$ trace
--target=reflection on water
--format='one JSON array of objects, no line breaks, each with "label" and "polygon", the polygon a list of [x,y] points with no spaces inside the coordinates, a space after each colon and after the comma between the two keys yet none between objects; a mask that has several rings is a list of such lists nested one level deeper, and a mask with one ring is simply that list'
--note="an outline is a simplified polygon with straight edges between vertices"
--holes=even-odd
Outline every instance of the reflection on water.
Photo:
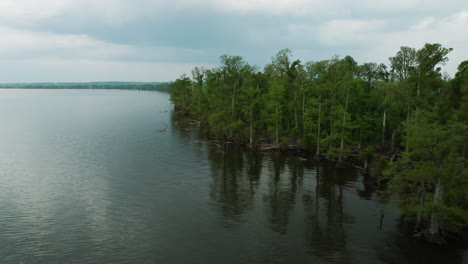
[{"label": "reflection on water", "polygon": [[[210,143],[205,128],[186,124],[173,116],[167,94],[155,92],[82,90],[0,90],[0,251],[0,263],[293,263],[456,263],[465,263],[468,259],[466,247],[433,247],[410,240],[395,211],[379,198],[373,186],[355,169],[337,169],[330,163],[317,164],[313,160],[272,152],[262,153],[234,144]],[[381,229],[379,223],[381,210],[385,216]],[[167,132],[157,132],[168,123]]]},{"label": "reflection on water", "polygon": [[[463,263],[467,251],[462,247],[445,248],[433,247],[411,239],[411,235],[400,221],[396,209],[387,205],[388,201],[379,198],[375,184],[355,169],[337,169],[332,163],[326,162],[318,163],[314,160],[292,155],[286,155],[275,152],[258,152],[242,146],[217,142],[210,143],[206,132],[207,128],[191,126],[173,116],[177,123],[176,130],[185,131],[179,134],[183,140],[191,143],[198,154],[205,153],[211,167],[210,197],[220,215],[226,228],[251,223],[260,224],[277,234],[276,239],[288,241],[287,249],[296,252],[286,258],[290,262],[300,262],[308,259],[329,263],[436,263],[450,259],[450,263]],[[381,214],[385,217],[380,224]],[[270,252],[274,256],[280,253]],[[280,251],[285,249],[274,248]]]}]

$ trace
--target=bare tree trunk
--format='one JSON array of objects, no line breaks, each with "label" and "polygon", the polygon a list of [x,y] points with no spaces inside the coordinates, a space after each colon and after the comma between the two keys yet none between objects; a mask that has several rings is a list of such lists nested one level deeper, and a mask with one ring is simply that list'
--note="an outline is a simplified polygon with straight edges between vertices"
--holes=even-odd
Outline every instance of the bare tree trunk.
[{"label": "bare tree trunk", "polygon": [[305,127],[304,123],[305,117],[305,91],[303,90],[305,90],[303,87],[302,100],[303,98],[302,103],[302,137],[304,140],[305,132]]},{"label": "bare tree trunk", "polygon": [[253,107],[251,107],[250,112],[250,132],[249,130],[250,134],[250,141],[249,139],[250,146],[253,146]]},{"label": "bare tree trunk", "polygon": [[321,95],[319,98],[318,119],[317,128],[317,141],[316,154],[316,158],[319,158],[320,156],[320,140],[321,118]]},{"label": "bare tree trunk", "polygon": [[421,188],[419,192],[419,196],[420,202],[419,204],[420,210],[418,213],[417,218],[417,222],[415,228],[416,230],[419,229],[421,223],[422,217],[422,216],[421,212],[424,206],[425,196],[425,185],[424,181],[421,181]]},{"label": "bare tree trunk", "polygon": [[233,90],[231,98],[231,120],[230,120],[232,124],[234,118],[235,98],[236,87],[236,83],[234,83]]},{"label": "bare tree trunk", "polygon": [[395,143],[396,133],[396,129],[394,129],[392,133],[391,146],[391,150],[393,154],[395,151]]},{"label": "bare tree trunk", "polygon": [[329,148],[329,152],[330,154],[333,147],[333,129],[334,113],[334,100],[332,99],[331,111],[330,126],[330,131]]},{"label": "bare tree trunk", "polygon": [[384,111],[383,118],[383,122],[382,137],[382,147],[384,146],[385,142],[385,135],[386,119],[386,108]]},{"label": "bare tree trunk", "polygon": [[294,128],[296,128],[298,127],[298,123],[297,106],[297,93],[296,80],[293,80],[291,84],[292,88],[293,105],[294,119]]},{"label": "bare tree trunk", "polygon": [[350,87],[348,86],[346,97],[346,100],[345,107],[343,115],[343,121],[342,126],[341,137],[340,150],[339,163],[342,163],[343,154],[344,144],[344,135],[346,120],[347,111],[349,94]]},{"label": "bare tree trunk", "polygon": [[[434,242],[440,244],[444,242],[443,238],[440,235],[440,225],[439,218],[432,211],[431,217],[430,224],[428,232],[430,242]],[[440,178],[439,177],[435,187],[434,198],[433,200],[434,204],[438,204],[438,203],[442,202],[443,196],[444,187],[442,182]]]},{"label": "bare tree trunk", "polygon": [[[230,122],[232,125],[232,123],[234,119],[235,96],[236,88],[236,82],[234,84],[232,92],[231,101],[231,109]],[[229,137],[232,137],[232,130],[233,129],[229,128]]]}]

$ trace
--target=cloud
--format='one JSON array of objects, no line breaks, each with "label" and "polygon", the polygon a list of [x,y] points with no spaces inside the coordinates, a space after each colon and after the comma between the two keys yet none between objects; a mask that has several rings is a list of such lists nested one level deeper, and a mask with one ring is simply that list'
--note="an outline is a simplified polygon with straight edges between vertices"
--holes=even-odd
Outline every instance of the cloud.
[{"label": "cloud", "polygon": [[[36,61],[56,65],[54,61],[62,61],[69,65],[85,65],[83,61],[89,63],[94,62],[98,65],[111,65],[116,69],[123,69],[122,63],[128,63],[134,67],[145,67],[149,65],[159,71],[164,71],[164,67],[158,68],[154,65],[177,65],[168,67],[168,72],[176,66],[202,64],[216,64],[221,54],[241,55],[248,61],[261,67],[280,49],[289,48],[303,61],[327,59],[334,55],[350,55],[360,62],[374,61],[387,63],[389,57],[394,55],[402,45],[419,48],[427,42],[440,43],[445,46],[454,48],[447,68],[452,75],[458,62],[468,57],[467,34],[463,34],[467,27],[466,0],[447,0],[442,7],[440,2],[419,0],[358,0],[354,1],[336,0],[171,0],[0,0],[0,57],[5,61],[21,63]],[[139,73],[130,69],[119,73],[116,78],[134,79]],[[83,66],[74,69],[89,73],[90,78],[74,73],[75,77],[81,76],[87,80],[99,78]],[[31,76],[36,76],[32,68],[25,64],[23,68],[31,70]],[[5,75],[0,75],[0,82],[4,81]],[[47,76],[48,81],[56,76]],[[24,71],[23,76],[30,74]]]},{"label": "cloud", "polygon": [[451,75],[455,74],[458,64],[468,59],[468,34],[465,33],[468,26],[468,11],[464,10],[440,19],[433,17],[427,17],[422,19],[415,24],[410,26],[406,30],[375,34],[376,41],[368,46],[368,50],[361,53],[365,54],[366,60],[382,60],[387,63],[387,58],[394,55],[399,50],[400,46],[409,46],[419,49],[426,43],[439,43],[445,47],[454,49],[448,56],[450,59],[445,68]]},{"label": "cloud", "polygon": [[222,0],[220,1],[214,0],[209,2],[217,8],[223,11],[232,12],[248,13],[252,12],[257,13],[266,13],[272,15],[289,15],[302,16],[314,14],[318,15],[326,13],[329,15],[338,15],[347,13],[347,11],[343,9],[342,1],[336,0],[323,1],[311,0],[290,0],[286,1],[282,0]]},{"label": "cloud", "polygon": [[2,0],[0,3],[0,20],[25,20],[32,21],[49,17],[56,15],[60,13],[65,10],[69,6],[70,2],[69,0],[45,0],[41,1],[31,0]]},{"label": "cloud", "polygon": [[365,20],[347,19],[342,20],[332,20],[328,22],[321,26],[318,35],[320,42],[326,45],[361,45],[365,43],[373,40],[374,36],[380,34],[382,30],[386,23],[380,20]]},{"label": "cloud", "polygon": [[0,44],[0,55],[4,58],[14,58],[27,56],[30,57],[65,57],[104,58],[123,57],[132,53],[132,48],[129,46],[111,43],[94,39],[86,35],[68,34],[61,35],[45,32],[34,32],[5,27],[0,27],[0,34],[2,37]]}]

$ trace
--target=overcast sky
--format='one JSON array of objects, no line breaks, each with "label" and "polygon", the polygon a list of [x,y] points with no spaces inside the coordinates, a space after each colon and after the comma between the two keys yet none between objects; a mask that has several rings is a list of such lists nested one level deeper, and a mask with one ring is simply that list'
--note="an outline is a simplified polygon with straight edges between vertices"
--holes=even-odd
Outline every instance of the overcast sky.
[{"label": "overcast sky", "polygon": [[291,49],[295,57],[305,62],[329,59],[334,55],[354,57],[359,63],[370,62],[388,63],[388,57],[393,56],[401,46],[420,48],[426,43],[440,43],[455,50],[449,55],[450,61],[443,69],[453,76],[459,63],[468,59],[468,0],[427,1],[423,0],[190,0],[0,0],[0,82],[125,81],[170,81],[191,70],[194,66],[201,65],[210,67],[218,64],[220,54],[242,55],[250,63],[263,67],[278,50],[285,48]]}]

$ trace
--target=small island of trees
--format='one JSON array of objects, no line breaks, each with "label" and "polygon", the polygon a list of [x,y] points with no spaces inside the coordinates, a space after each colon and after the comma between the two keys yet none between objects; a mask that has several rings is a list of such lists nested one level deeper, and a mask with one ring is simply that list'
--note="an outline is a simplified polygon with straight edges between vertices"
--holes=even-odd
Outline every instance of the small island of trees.
[{"label": "small island of trees", "polygon": [[466,167],[468,105],[468,60],[462,61],[454,78],[442,73],[441,68],[448,60],[447,55],[453,50],[437,44],[426,44],[421,48],[401,47],[395,56],[389,58],[390,68],[384,64],[370,63],[358,64],[351,56],[307,63],[292,59],[292,52],[287,49],[279,51],[262,71],[246,62],[242,57],[225,55],[220,57],[220,66],[212,69],[197,67],[192,70],[192,79],[184,74],[171,85],[171,98],[177,112],[208,124],[213,139],[233,141],[261,149],[296,149],[310,152],[318,159],[323,158],[334,160],[339,167],[353,162],[357,164],[379,184],[385,186],[386,194],[397,194],[404,219],[414,224],[415,235],[433,243],[443,244],[466,233],[468,225],[468,171]]}]

